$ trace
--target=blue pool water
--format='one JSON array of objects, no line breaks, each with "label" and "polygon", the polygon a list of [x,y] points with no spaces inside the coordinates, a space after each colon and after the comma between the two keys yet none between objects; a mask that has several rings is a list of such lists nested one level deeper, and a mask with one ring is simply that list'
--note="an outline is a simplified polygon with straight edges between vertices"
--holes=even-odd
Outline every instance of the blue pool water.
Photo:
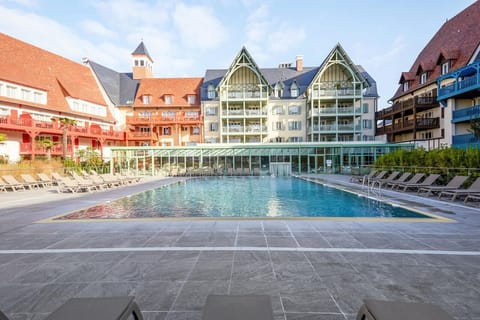
[{"label": "blue pool water", "polygon": [[111,202],[75,212],[59,218],[60,219],[127,218],[177,217],[326,217],[392,217],[431,218],[425,215],[394,206],[329,187],[295,178],[247,177],[225,177],[223,178],[199,178],[147,191]]}]

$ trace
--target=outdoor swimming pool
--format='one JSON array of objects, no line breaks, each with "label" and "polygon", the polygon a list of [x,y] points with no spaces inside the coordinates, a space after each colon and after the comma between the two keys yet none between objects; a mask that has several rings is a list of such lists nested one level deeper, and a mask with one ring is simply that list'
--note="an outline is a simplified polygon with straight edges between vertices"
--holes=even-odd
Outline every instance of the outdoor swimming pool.
[{"label": "outdoor swimming pool", "polygon": [[343,217],[398,218],[417,218],[428,219],[432,217],[385,203],[333,188],[295,178],[281,177],[222,177],[218,178],[201,178],[191,179],[159,188],[151,190],[68,214],[60,217],[55,220],[76,219],[111,219],[160,218],[207,217],[256,218]]}]

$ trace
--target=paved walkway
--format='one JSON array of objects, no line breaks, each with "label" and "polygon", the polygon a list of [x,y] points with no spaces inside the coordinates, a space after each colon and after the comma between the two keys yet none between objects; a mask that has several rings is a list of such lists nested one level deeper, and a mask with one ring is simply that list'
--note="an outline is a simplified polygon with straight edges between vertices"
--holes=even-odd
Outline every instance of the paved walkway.
[{"label": "paved walkway", "polygon": [[[176,180],[148,178],[141,183],[117,189],[83,195],[59,194],[45,190],[0,194],[0,308],[13,319],[42,319],[69,298],[84,296],[134,295],[147,319],[199,319],[207,294],[267,294],[272,297],[275,319],[353,319],[364,298],[430,302],[438,304],[457,319],[480,319],[480,209],[418,197],[412,194],[385,191],[380,195],[384,200],[401,205],[406,205],[452,219],[457,222],[416,222],[277,220],[220,220],[35,223],[40,220],[170,183]],[[353,191],[366,192],[357,185],[351,184],[345,176],[320,175],[309,177]]]}]

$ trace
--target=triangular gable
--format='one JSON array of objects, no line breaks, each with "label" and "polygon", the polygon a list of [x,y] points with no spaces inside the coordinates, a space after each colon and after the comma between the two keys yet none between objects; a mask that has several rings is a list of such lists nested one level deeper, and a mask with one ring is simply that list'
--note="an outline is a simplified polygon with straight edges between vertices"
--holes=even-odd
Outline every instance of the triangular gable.
[{"label": "triangular gable", "polygon": [[321,65],[317,73],[314,77],[309,86],[309,89],[313,83],[316,83],[321,76],[325,70],[333,64],[340,63],[337,61],[342,61],[347,67],[353,71],[354,78],[357,82],[361,82],[364,89],[370,86],[367,80],[363,76],[358,68],[353,62],[340,44],[341,43],[337,43],[335,47],[331,51]]},{"label": "triangular gable", "polygon": [[406,81],[411,81],[415,80],[415,72],[402,72],[399,82],[399,84],[403,84]]},{"label": "triangular gable", "polygon": [[259,68],[245,47],[244,45],[236,57],[218,85],[217,89],[218,88],[224,85],[234,72],[241,67],[246,66],[250,68],[259,76],[261,84],[270,87],[268,82],[261,72]]}]

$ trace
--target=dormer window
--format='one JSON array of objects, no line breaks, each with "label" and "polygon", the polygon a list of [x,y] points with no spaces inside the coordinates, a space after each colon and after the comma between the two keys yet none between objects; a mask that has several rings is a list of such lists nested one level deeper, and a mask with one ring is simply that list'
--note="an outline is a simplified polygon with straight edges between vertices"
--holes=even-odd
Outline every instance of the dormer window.
[{"label": "dormer window", "polygon": [[195,95],[188,95],[188,103],[191,105],[195,104],[196,100],[196,99]]},{"label": "dormer window", "polygon": [[421,74],[420,77],[420,84],[425,84],[427,81],[427,72],[425,72]]},{"label": "dormer window", "polygon": [[149,95],[144,95],[142,98],[143,104],[150,104],[151,102],[151,96]]},{"label": "dormer window", "polygon": [[164,98],[165,104],[172,104],[173,99],[172,95],[165,95]]},{"label": "dormer window", "polygon": [[444,75],[448,73],[449,73],[449,69],[450,63],[451,62],[447,61],[443,63],[442,62],[441,69],[441,74]]},{"label": "dormer window", "polygon": [[403,91],[406,92],[409,90],[409,81],[405,81],[403,84]]},{"label": "dormer window", "polygon": [[281,84],[279,83],[278,82],[275,86],[274,91],[274,96],[280,98],[283,96],[283,89]]},{"label": "dormer window", "polygon": [[214,99],[216,96],[215,89],[213,85],[211,84],[209,84],[207,90],[207,95],[208,99]]},{"label": "dormer window", "polygon": [[297,97],[298,95],[298,87],[296,83],[297,82],[293,82],[290,89],[290,93],[291,97]]}]

